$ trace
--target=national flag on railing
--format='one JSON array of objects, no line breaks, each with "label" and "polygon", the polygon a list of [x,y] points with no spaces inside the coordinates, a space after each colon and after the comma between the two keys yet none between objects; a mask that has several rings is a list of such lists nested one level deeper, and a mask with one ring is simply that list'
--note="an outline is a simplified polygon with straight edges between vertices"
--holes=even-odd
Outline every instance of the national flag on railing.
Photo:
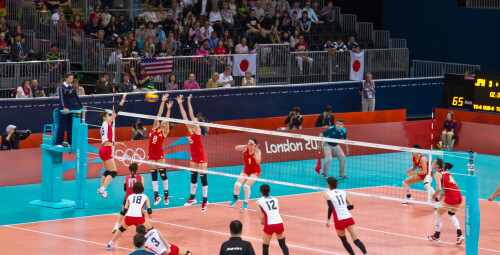
[{"label": "national flag on railing", "polygon": [[245,76],[245,71],[250,70],[253,76],[254,75],[256,74],[256,54],[235,54],[237,55],[232,55],[234,56],[233,69],[233,76]]},{"label": "national flag on railing", "polygon": [[173,65],[173,58],[171,57],[144,57],[142,58],[141,59],[141,66],[145,67],[146,74],[151,76],[158,75],[165,75],[170,74],[172,73]]},{"label": "national flag on railing", "polygon": [[356,53],[351,51],[350,56],[350,80],[354,80],[358,81],[363,80],[364,66],[364,52]]}]

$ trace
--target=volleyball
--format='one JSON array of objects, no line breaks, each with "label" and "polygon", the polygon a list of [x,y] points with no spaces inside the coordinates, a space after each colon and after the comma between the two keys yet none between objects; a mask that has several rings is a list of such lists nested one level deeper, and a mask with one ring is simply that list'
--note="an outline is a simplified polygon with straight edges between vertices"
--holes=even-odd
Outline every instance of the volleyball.
[{"label": "volleyball", "polygon": [[145,100],[149,102],[157,102],[159,99],[159,95],[158,95],[150,92],[145,95]]},{"label": "volleyball", "polygon": [[436,145],[438,149],[441,149],[443,144],[442,145],[442,141],[439,141]]}]

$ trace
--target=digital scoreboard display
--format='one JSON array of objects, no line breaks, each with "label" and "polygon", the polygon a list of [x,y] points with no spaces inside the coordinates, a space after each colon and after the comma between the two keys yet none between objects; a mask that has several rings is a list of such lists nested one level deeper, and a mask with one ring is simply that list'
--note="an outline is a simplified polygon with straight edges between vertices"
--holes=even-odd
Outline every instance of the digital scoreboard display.
[{"label": "digital scoreboard display", "polygon": [[443,102],[442,100],[443,107],[461,109],[473,111],[500,113],[500,78],[488,78],[477,76],[462,75],[446,74],[445,76],[443,90]]}]

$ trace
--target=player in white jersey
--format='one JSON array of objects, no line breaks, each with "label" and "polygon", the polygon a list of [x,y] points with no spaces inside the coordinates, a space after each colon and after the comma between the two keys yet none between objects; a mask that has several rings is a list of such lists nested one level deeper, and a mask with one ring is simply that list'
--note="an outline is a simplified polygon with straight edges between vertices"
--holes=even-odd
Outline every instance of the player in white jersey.
[{"label": "player in white jersey", "polygon": [[105,111],[101,112],[99,116],[99,120],[102,125],[100,132],[101,132],[102,144],[101,148],[99,150],[99,156],[103,164],[105,170],[101,177],[101,186],[96,192],[106,199],[108,195],[106,191],[106,188],[112,180],[116,177],[117,173],[117,169],[112,153],[112,146],[116,144],[124,147],[125,144],[118,142],[114,143],[112,124],[124,103],[126,98],[126,94],[124,94],[122,99],[115,111],[111,116]]},{"label": "player in white jersey", "polygon": [[146,247],[151,250],[157,254],[162,255],[192,255],[192,253],[186,249],[182,247],[180,247],[168,242],[162,233],[157,229],[152,229],[147,231],[145,225],[138,225],[136,228],[136,232],[145,236],[146,239],[145,246]]},{"label": "player in white jersey", "polygon": [[263,255],[269,255],[269,244],[273,234],[276,234],[280,247],[282,250],[284,255],[288,255],[289,253],[288,248],[285,242],[285,238],[283,222],[279,212],[279,206],[277,198],[269,196],[270,190],[270,185],[264,184],[260,186],[260,191],[263,197],[257,200],[256,205],[259,215],[261,222],[264,226],[263,233]]},{"label": "player in white jersey", "polygon": [[107,248],[109,250],[113,248],[113,244],[129,226],[137,226],[142,224],[149,230],[153,227],[149,222],[145,220],[143,209],[145,204],[150,219],[151,217],[152,211],[150,203],[148,198],[144,193],[144,187],[142,182],[136,182],[133,186],[133,190],[134,194],[131,194],[127,199],[125,204],[124,213],[125,211],[124,224],[114,234],[111,241],[108,243]]},{"label": "player in white jersey", "polygon": [[326,222],[326,226],[330,228],[330,220],[332,213],[334,218],[334,224],[338,235],[341,240],[343,245],[350,255],[354,255],[355,254],[351,246],[347,240],[345,233],[345,229],[348,230],[353,240],[355,245],[366,255],[367,254],[366,249],[364,245],[358,238],[355,226],[355,223],[349,211],[353,209],[354,207],[352,203],[347,196],[346,192],[341,190],[337,189],[337,184],[338,180],[333,177],[329,177],[327,180],[329,191],[324,194],[324,197],[327,202],[328,206],[328,218]]}]

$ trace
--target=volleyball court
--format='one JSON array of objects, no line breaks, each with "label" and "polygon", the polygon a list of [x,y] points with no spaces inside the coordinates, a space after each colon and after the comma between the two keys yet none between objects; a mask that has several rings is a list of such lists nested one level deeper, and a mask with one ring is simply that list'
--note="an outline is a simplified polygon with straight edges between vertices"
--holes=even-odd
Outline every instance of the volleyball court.
[{"label": "volleyball court", "polygon": [[[175,124],[163,144],[166,164],[154,163],[160,167],[166,168],[173,202],[168,206],[153,206],[153,219],[148,219],[153,226],[161,231],[170,242],[186,248],[195,254],[218,254],[221,243],[229,238],[229,222],[237,219],[243,222],[243,239],[251,242],[257,254],[262,254],[262,227],[254,201],[260,197],[259,188],[264,182],[271,186],[271,196],[278,196],[280,212],[284,222],[286,240],[291,254],[347,254],[333,228],[325,227],[327,207],[323,195],[327,188],[325,179],[321,175],[324,167],[320,170],[316,169],[323,142],[338,143],[347,155],[345,164],[347,179],[339,179],[339,188],[347,191],[354,205],[352,212],[360,238],[370,254],[402,253],[407,254],[465,254],[465,245],[455,245],[456,231],[452,224],[443,215],[442,243],[429,242],[426,237],[434,232],[434,204],[422,181],[411,186],[412,201],[406,204],[400,202],[408,196],[402,187],[402,182],[409,176],[404,172],[412,167],[412,154],[422,154],[430,161],[439,158],[456,166],[451,171],[463,196],[466,196],[467,154],[450,156],[442,152],[408,148],[406,142],[397,137],[387,142],[391,145],[381,143],[375,132],[368,138],[361,132],[348,133],[349,141],[318,137],[321,131],[317,129],[283,132],[268,131],[138,114],[121,111],[116,121],[129,125],[139,119],[147,126],[157,119]],[[122,202],[108,204],[118,212],[113,214],[12,225],[0,227],[0,237],[13,248],[6,247],[8,252],[37,253],[50,250],[52,254],[71,254],[78,253],[109,254],[105,247],[112,236],[111,232]],[[243,177],[257,182],[252,185],[248,209],[242,209],[244,193],[242,188],[239,201],[233,206],[228,205],[233,198],[234,184],[243,169],[243,153],[234,149],[238,145],[246,145],[251,137],[255,139],[262,154],[261,166],[262,172],[259,178]],[[149,143],[148,139],[125,142],[126,148],[114,147],[114,155],[120,176],[128,173],[128,165],[134,162],[140,165],[139,173],[145,177],[145,194],[153,201],[149,164],[147,154]],[[480,200],[482,225],[479,254],[500,254],[500,248],[495,236],[495,226],[492,221],[496,208],[490,203]],[[190,162],[190,141],[184,136],[187,132],[186,125],[199,125],[205,134],[202,140],[208,163],[208,170],[193,168]],[[201,186],[196,193],[199,203],[189,206],[182,206],[187,200],[191,181],[189,171],[208,174],[208,207],[205,212],[201,212]],[[114,243],[113,254],[129,254],[133,249],[132,237],[136,232],[132,226]],[[97,125],[97,115],[103,109],[88,109],[85,120],[90,124]],[[340,160],[333,158],[328,175],[338,178]],[[457,213],[461,228],[465,230],[465,198]],[[275,237],[270,246],[270,254],[282,254]],[[113,185],[123,187],[123,178],[116,178]],[[95,131],[89,131],[89,137],[99,138]],[[171,111],[180,111],[176,102]],[[89,157],[96,157],[96,151],[89,153]],[[31,240],[28,245],[22,240]],[[357,255],[361,253],[353,246]],[[185,186],[181,191],[177,186]]]}]

